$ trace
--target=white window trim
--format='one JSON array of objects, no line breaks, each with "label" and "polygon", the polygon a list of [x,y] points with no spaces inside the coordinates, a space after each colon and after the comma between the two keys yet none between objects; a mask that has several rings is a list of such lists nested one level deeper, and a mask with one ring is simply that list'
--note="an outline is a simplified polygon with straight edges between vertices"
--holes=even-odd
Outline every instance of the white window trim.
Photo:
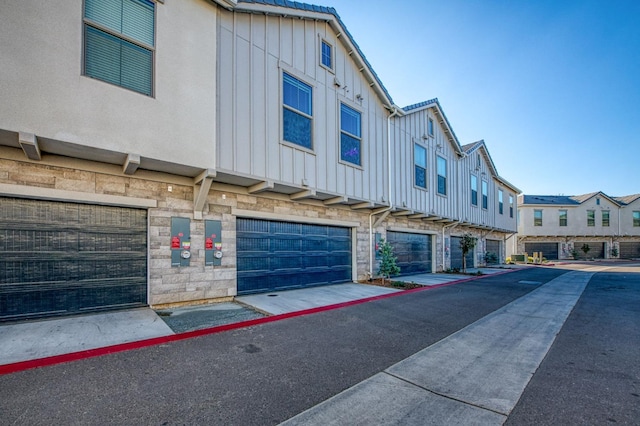
[{"label": "white window trim", "polygon": [[[364,171],[365,157],[365,151],[364,134],[365,122],[364,124],[365,115],[361,106],[355,104],[342,97],[338,98],[337,119],[338,127],[337,128],[338,133],[337,144],[337,151],[338,163],[347,166]],[[360,151],[361,165],[355,164],[341,159],[341,136],[342,132],[341,121],[341,104],[342,104],[360,113],[360,126],[361,126],[360,146],[361,152]],[[344,132],[356,139],[357,137],[348,132]]]},{"label": "white window trim", "polygon": [[[284,78],[283,74],[286,73],[306,84],[312,88],[312,111],[316,111],[317,109],[314,93],[316,92],[317,86],[310,80],[301,73],[281,61],[280,60],[278,66],[280,70],[279,81],[279,102],[280,106],[279,113],[279,136],[280,144],[309,154],[316,155],[314,148],[315,148],[315,120],[313,116],[309,116],[303,112],[290,108],[284,104]],[[285,107],[311,119],[311,128],[312,148],[310,149],[292,142],[284,140],[284,123],[283,110]]]},{"label": "white window trim", "polygon": [[425,167],[425,187],[423,187],[416,185],[415,166],[416,168],[415,149],[415,145],[419,146],[425,150],[425,165],[428,165],[428,161],[429,153],[428,147],[414,141],[414,148],[412,153],[413,167],[412,173],[413,181],[413,186],[417,189],[423,191],[428,191],[429,186],[428,171],[428,167]]},{"label": "white window trim", "polygon": [[[334,44],[330,42],[325,38],[322,35],[318,34],[319,44],[318,42],[319,49],[318,62],[321,67],[333,74],[335,74],[335,64],[336,66],[335,59],[336,55],[335,54],[335,48]],[[329,67],[324,64],[322,59],[323,59],[322,45],[323,43],[327,44],[331,49],[331,61],[332,67]]]},{"label": "white window trim", "polygon": [[[436,175],[435,190],[436,195],[443,197],[448,197],[449,193],[448,188],[448,173],[449,175],[448,159],[445,157],[440,155],[436,155],[436,159],[435,172]],[[438,161],[439,157],[445,161],[445,167],[446,167],[444,176],[445,180],[445,192],[443,195],[439,190],[439,185],[438,178],[441,176],[438,171]]]}]

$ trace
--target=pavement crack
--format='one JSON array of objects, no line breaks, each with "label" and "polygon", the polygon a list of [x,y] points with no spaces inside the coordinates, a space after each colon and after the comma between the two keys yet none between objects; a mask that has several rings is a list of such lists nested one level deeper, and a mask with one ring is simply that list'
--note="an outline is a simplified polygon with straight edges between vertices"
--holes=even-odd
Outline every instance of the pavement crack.
[{"label": "pavement crack", "polygon": [[438,392],[423,386],[419,384],[407,379],[393,374],[383,370],[383,373],[396,379],[430,393],[447,399],[453,401],[477,408],[497,414],[506,417],[508,416],[508,413],[501,412],[490,408],[479,405]]}]

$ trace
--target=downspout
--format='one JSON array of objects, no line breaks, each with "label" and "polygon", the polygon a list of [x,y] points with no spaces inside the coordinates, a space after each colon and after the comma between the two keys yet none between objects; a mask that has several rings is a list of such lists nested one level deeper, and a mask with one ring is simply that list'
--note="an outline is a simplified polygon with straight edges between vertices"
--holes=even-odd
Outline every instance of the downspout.
[{"label": "downspout", "polygon": [[446,251],[445,242],[445,229],[450,228],[452,229],[459,225],[462,221],[463,220],[458,220],[457,222],[447,225],[443,225],[442,232],[442,245],[443,243],[442,252],[442,272],[446,271],[445,270]]},{"label": "downspout", "polygon": [[[393,209],[392,182],[391,143],[391,120],[393,117],[398,115],[398,109],[393,105],[391,112],[387,119],[387,155],[389,199],[389,206],[381,209],[372,211],[369,216],[369,236],[370,250],[369,269],[369,278],[372,279],[374,275],[373,273],[374,257],[374,227],[378,225],[389,213]],[[382,217],[377,220],[374,226],[373,220],[373,216],[384,213]]]}]

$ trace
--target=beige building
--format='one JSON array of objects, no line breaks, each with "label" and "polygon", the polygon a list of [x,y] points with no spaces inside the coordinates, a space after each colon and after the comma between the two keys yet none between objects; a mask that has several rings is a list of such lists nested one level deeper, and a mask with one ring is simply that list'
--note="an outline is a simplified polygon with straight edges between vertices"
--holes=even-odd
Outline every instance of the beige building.
[{"label": "beige building", "polygon": [[553,196],[521,195],[518,204],[518,253],[542,252],[547,259],[596,258],[640,258],[640,194],[623,197],[611,197],[601,192],[597,192],[578,196]]},{"label": "beige building", "polygon": [[63,0],[55,2],[26,0],[0,5],[0,79],[0,302],[0,321],[142,306],[227,300],[241,294],[367,279],[376,273],[375,247],[380,238],[387,238],[396,250],[403,273],[439,271],[462,265],[456,238],[470,231],[480,240],[471,263],[484,264],[487,251],[504,259],[506,238],[515,232],[516,188],[499,176],[483,141],[461,146],[437,99],[401,109],[394,102],[334,9],[291,2],[281,6],[268,1],[198,0]]}]

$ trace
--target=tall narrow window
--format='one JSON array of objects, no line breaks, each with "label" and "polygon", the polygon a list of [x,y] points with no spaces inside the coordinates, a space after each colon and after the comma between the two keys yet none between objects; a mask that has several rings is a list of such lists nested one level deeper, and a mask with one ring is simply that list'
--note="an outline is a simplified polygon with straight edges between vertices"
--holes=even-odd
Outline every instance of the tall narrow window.
[{"label": "tall narrow window", "polygon": [[591,227],[594,226],[595,226],[595,211],[593,210],[587,210],[587,226]]},{"label": "tall narrow window", "polygon": [[341,120],[340,124],[341,128],[341,160],[347,162],[357,165],[362,165],[361,160],[361,148],[362,143],[361,136],[361,113],[343,104],[341,104]]},{"label": "tall narrow window", "polygon": [[534,226],[542,226],[542,210],[534,210]]},{"label": "tall narrow window", "polygon": [[471,204],[477,206],[478,204],[478,180],[476,176],[475,175],[471,175]]},{"label": "tall narrow window", "polygon": [[437,156],[437,190],[438,194],[443,195],[447,195],[447,162],[445,158]]},{"label": "tall narrow window", "polygon": [[286,73],[283,73],[283,140],[311,149],[313,148],[312,139],[312,87],[293,77]]},{"label": "tall narrow window", "polygon": [[514,203],[514,199],[512,195],[509,196],[510,214],[510,218],[513,218]]},{"label": "tall narrow window", "polygon": [[155,3],[149,0],[84,0],[84,42],[83,71],[84,75],[141,93],[149,96],[153,95],[153,65],[155,34]]},{"label": "tall narrow window", "polygon": [[418,144],[414,144],[414,182],[416,186],[422,188],[427,189],[427,175],[426,171],[427,157],[427,150],[422,146]]},{"label": "tall narrow window", "polygon": [[433,119],[429,118],[428,119],[428,132],[429,136],[434,136],[434,124]]},{"label": "tall narrow window", "polygon": [[610,225],[610,212],[607,210],[603,210],[602,213],[602,226],[605,227],[609,227]]},{"label": "tall narrow window", "polygon": [[484,209],[488,209],[488,184],[487,182],[483,180],[482,183],[482,208]]},{"label": "tall narrow window", "polygon": [[568,226],[567,225],[568,211],[566,210],[559,210],[559,226],[564,227]]},{"label": "tall narrow window", "polygon": [[640,211],[633,211],[633,226],[636,227],[640,227]]},{"label": "tall narrow window", "polygon": [[502,190],[498,190],[498,200],[499,214],[503,214],[503,192]]},{"label": "tall narrow window", "polygon": [[322,39],[321,44],[321,64],[328,69],[333,70],[333,51],[332,46],[328,43]]}]

